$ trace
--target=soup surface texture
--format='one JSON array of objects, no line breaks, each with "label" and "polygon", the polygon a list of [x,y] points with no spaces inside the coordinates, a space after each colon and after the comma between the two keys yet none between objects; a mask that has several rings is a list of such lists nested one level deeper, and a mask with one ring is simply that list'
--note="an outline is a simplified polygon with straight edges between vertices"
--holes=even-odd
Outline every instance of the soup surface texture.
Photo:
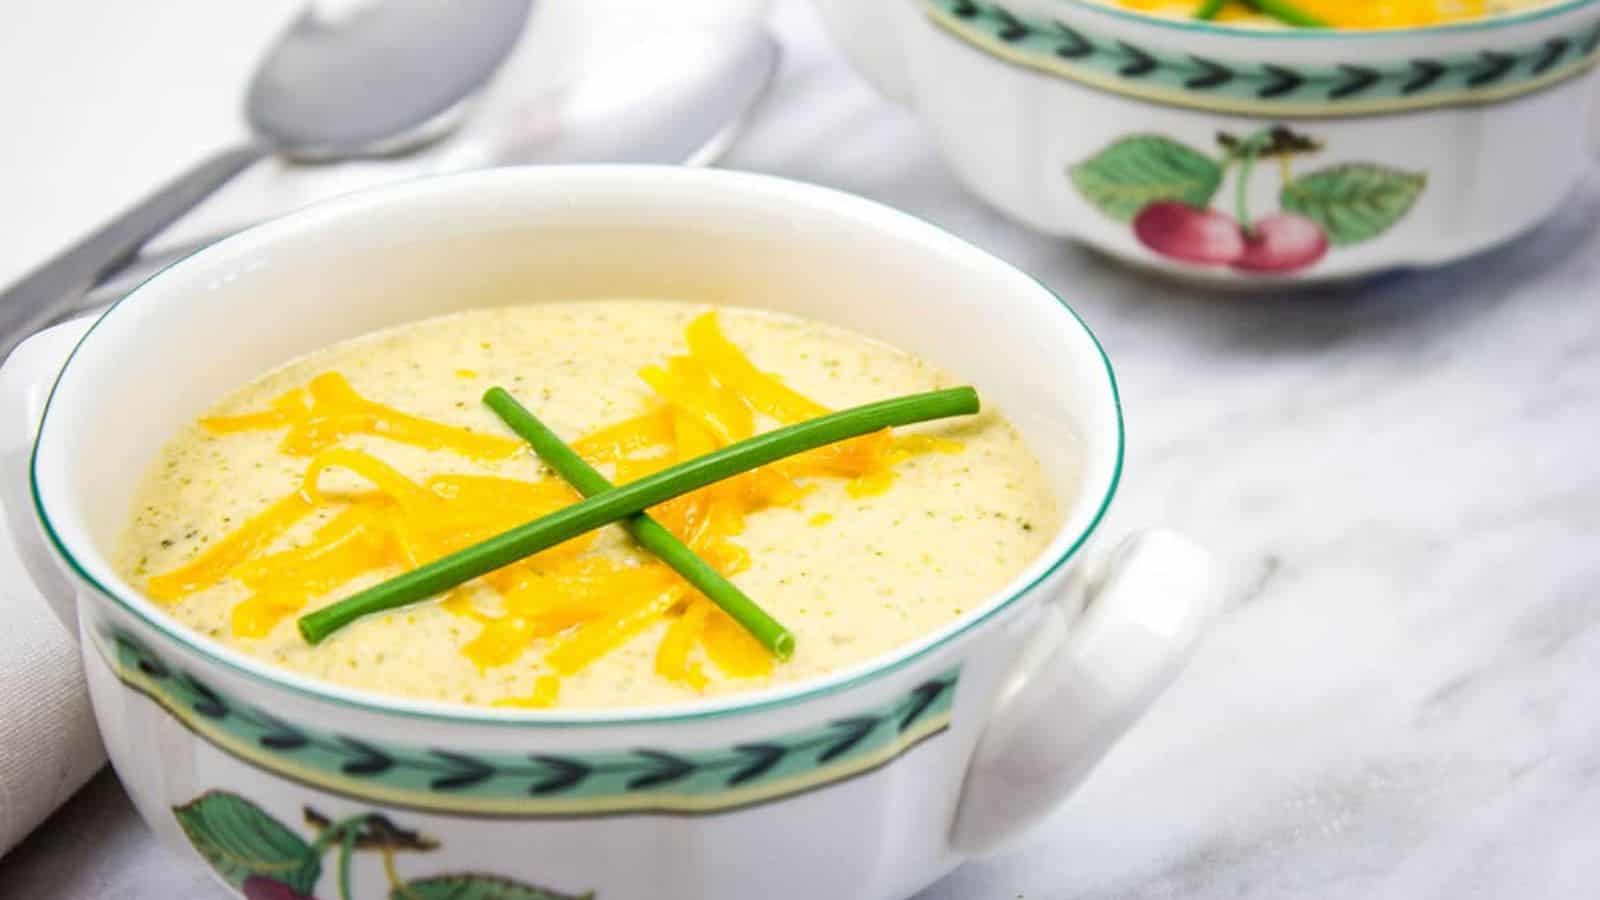
[{"label": "soup surface texture", "polygon": [[295,618],[432,558],[574,502],[575,495],[479,401],[488,386],[504,386],[612,480],[621,483],[781,423],[884,398],[954,385],[954,379],[900,350],[837,327],[762,312],[651,301],[605,301],[481,310],[420,322],[336,345],[296,360],[227,397],[168,444],[143,483],[118,561],[124,573],[186,626],[275,665],[330,682],[394,695],[468,704],[609,708],[666,704],[811,678],[875,657],[946,625],[1005,585],[1038,555],[1060,523],[1058,500],[1018,433],[994,412],[870,436],[760,469],[659,506],[651,512],[796,635],[795,655],[778,662],[731,619],[611,525],[424,603],[360,620],[315,647],[302,641]]},{"label": "soup surface texture", "polygon": [[[1293,7],[1337,28],[1397,28],[1439,25],[1509,14],[1551,5],[1555,0],[1294,0]],[[1172,18],[1193,18],[1201,0],[1103,0],[1112,5]],[[1275,18],[1257,11],[1244,0],[1228,0],[1215,15],[1216,21],[1267,27],[1287,27]]]}]

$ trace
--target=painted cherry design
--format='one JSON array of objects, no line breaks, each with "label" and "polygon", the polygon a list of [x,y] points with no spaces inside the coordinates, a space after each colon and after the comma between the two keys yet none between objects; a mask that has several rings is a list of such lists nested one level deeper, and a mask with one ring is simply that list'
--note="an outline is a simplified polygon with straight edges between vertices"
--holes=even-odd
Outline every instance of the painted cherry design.
[{"label": "painted cherry design", "polygon": [[[309,806],[303,807],[304,821],[319,833],[309,842],[245,796],[215,788],[172,810],[187,840],[226,882],[237,885],[246,900],[316,900],[311,893],[328,872],[323,863],[330,852],[337,852],[337,895],[344,900],[354,897],[457,898],[461,900],[492,900],[496,898],[522,898],[544,900],[577,900],[594,897],[593,891],[580,895],[567,894],[500,875],[467,871],[432,875],[403,881],[392,859],[395,853],[426,853],[440,848],[439,841],[419,831],[399,826],[382,813],[366,811],[334,820]],[[388,887],[380,892],[353,890],[355,854],[381,853]]]},{"label": "painted cherry design", "polygon": [[275,879],[257,875],[249,876],[243,883],[242,890],[247,900],[315,900],[299,893],[286,884]]},{"label": "painted cherry design", "polygon": [[1239,164],[1235,179],[1235,216],[1175,200],[1154,201],[1140,210],[1133,220],[1134,235],[1146,246],[1165,257],[1197,265],[1226,265],[1243,273],[1290,273],[1311,266],[1327,253],[1330,243],[1320,224],[1306,216],[1284,210],[1252,221],[1248,199],[1251,176],[1262,154],[1297,152],[1316,145],[1283,129],[1267,128],[1241,140],[1229,138],[1223,143],[1229,154],[1223,170],[1234,160]]},{"label": "painted cherry design", "polygon": [[1231,265],[1241,259],[1247,251],[1245,236],[1233,218],[1216,210],[1202,209],[1177,201],[1158,201],[1145,207],[1134,219],[1133,228],[1136,236],[1145,246],[1167,257],[1187,262],[1206,265]]},{"label": "painted cherry design", "polygon": [[1329,240],[1317,223],[1306,217],[1292,213],[1280,213],[1258,219],[1244,238],[1243,252],[1232,264],[1239,271],[1266,273],[1282,273],[1295,271],[1312,265],[1323,257],[1329,249]]},{"label": "painted cherry design", "polygon": [[[1280,276],[1303,272],[1343,248],[1376,240],[1404,221],[1425,193],[1429,173],[1405,170],[1373,160],[1336,161],[1295,173],[1295,160],[1323,152],[1323,140],[1276,123],[1240,137],[1221,130],[1214,135],[1221,155],[1160,133],[1125,134],[1065,170],[1081,201],[1132,231],[1138,243],[1160,257],[1185,266],[1227,268],[1244,275]],[[1250,203],[1270,203],[1267,182],[1257,171],[1265,163],[1277,163],[1276,205],[1255,215]]]}]

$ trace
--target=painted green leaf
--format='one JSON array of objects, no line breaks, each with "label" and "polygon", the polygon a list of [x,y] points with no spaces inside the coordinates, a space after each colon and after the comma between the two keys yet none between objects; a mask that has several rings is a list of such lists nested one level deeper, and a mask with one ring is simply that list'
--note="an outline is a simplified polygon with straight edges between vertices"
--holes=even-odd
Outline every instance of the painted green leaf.
[{"label": "painted green leaf", "polygon": [[1305,174],[1284,185],[1281,197],[1282,208],[1309,217],[1323,227],[1333,245],[1339,246],[1358,243],[1381,235],[1408,213],[1426,185],[1426,174],[1404,171],[1370,163],[1345,163]]},{"label": "painted green leaf", "polygon": [[259,875],[280,881],[299,893],[310,894],[322,872],[318,854],[300,837],[245,798],[228,792],[212,791],[172,811],[192,845],[226,881],[239,888],[249,876]]},{"label": "painted green leaf", "polygon": [[395,888],[391,894],[391,900],[593,900],[593,892],[580,895],[561,894],[550,890],[499,877],[476,874],[454,874],[414,880]]},{"label": "painted green leaf", "polygon": [[1085,198],[1107,215],[1121,221],[1130,221],[1149,204],[1158,201],[1180,201],[1199,208],[1208,207],[1224,176],[1222,167],[1210,156],[1171,139],[1154,135],[1135,135],[1119,139],[1098,154],[1068,170],[1072,181]]}]

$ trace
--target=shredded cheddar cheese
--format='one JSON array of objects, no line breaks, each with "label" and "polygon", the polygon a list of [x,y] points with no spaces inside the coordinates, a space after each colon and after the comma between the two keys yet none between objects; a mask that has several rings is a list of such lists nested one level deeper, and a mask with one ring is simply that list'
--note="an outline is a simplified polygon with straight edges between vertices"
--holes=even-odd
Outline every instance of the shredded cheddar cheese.
[{"label": "shredded cheddar cheese", "polygon": [[554,705],[559,698],[561,682],[557,676],[545,675],[536,678],[531,696],[498,700],[495,705],[505,707],[546,708]]},{"label": "shredded cheddar cheese", "polygon": [[[554,476],[533,482],[480,474],[437,474],[419,482],[372,454],[343,443],[350,436],[365,435],[478,460],[504,459],[526,450],[520,441],[425,420],[364,398],[337,372],[325,372],[275,398],[266,411],[202,420],[202,427],[214,435],[282,428],[281,452],[308,459],[299,489],[275,502],[189,562],[148,580],[149,595],[168,604],[229,580],[249,592],[232,610],[231,627],[236,638],[261,638],[315,601],[325,601],[355,581],[387,578],[575,502],[578,494]],[[546,707],[559,698],[561,677],[575,674],[653,627],[666,623],[655,654],[655,671],[673,682],[701,691],[709,683],[706,662],[727,678],[758,678],[772,673],[773,657],[733,620],[658,561],[621,562],[593,552],[598,535],[590,533],[506,567],[442,597],[443,608],[479,627],[459,648],[480,669],[508,665],[537,648],[540,674],[530,696],[501,701],[511,706]],[[655,397],[648,410],[580,437],[573,448],[594,465],[610,466],[620,484],[754,435],[761,428],[813,419],[830,411],[759,368],[723,334],[713,312],[690,322],[685,334],[689,351],[638,372]],[[920,435],[897,437],[885,430],[741,474],[663,504],[650,513],[720,572],[731,577],[749,566],[749,552],[733,540],[744,530],[746,517],[766,509],[800,505],[816,478],[842,479],[853,497],[881,493],[893,486],[896,464],[916,454],[961,452],[960,442]],[[285,534],[313,513],[321,517],[306,540],[286,547]],[[808,520],[819,527],[833,518],[825,513]]]},{"label": "shredded cheddar cheese", "polygon": [[[1479,19],[1520,9],[1543,5],[1544,0],[1390,0],[1295,0],[1295,6],[1337,28],[1368,29],[1419,27]],[[1197,0],[1118,0],[1124,8],[1170,17],[1190,17],[1198,5]],[[1242,0],[1233,0],[1222,7],[1216,18],[1220,21],[1272,23],[1271,19],[1254,10]]]},{"label": "shredded cheddar cheese", "polygon": [[492,459],[508,457],[522,450],[524,445],[515,439],[480,434],[412,416],[361,397],[339,373],[326,373],[316,377],[305,387],[292,390],[279,397],[266,412],[230,417],[212,417],[201,420],[202,427],[215,434],[288,426],[280,449],[291,456],[306,456],[338,444],[343,438],[356,434],[368,434],[420,447],[451,450],[472,459]]}]

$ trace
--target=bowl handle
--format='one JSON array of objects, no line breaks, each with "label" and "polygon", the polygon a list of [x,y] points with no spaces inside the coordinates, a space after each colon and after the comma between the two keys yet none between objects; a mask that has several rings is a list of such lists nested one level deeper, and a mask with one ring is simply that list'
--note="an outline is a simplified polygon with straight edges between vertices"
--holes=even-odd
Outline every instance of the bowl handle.
[{"label": "bowl handle", "polygon": [[0,369],[0,494],[13,551],[22,564],[30,583],[12,586],[7,602],[30,602],[32,593],[48,604],[74,638],[78,635],[74,591],[47,544],[34,506],[30,470],[32,451],[48,396],[67,358],[97,317],[91,316],[58,325],[34,335],[15,348]]},{"label": "bowl handle", "polygon": [[969,766],[951,836],[952,847],[963,853],[986,853],[1046,815],[1088,776],[1092,769],[1179,673],[1204,629],[1219,609],[1222,591],[1217,566],[1211,555],[1177,533],[1154,530],[1136,534],[1123,542],[1087,589],[1087,608],[1080,622],[1068,629],[1060,604],[1047,606],[1049,619],[1024,652],[1019,670],[1004,689]]}]

